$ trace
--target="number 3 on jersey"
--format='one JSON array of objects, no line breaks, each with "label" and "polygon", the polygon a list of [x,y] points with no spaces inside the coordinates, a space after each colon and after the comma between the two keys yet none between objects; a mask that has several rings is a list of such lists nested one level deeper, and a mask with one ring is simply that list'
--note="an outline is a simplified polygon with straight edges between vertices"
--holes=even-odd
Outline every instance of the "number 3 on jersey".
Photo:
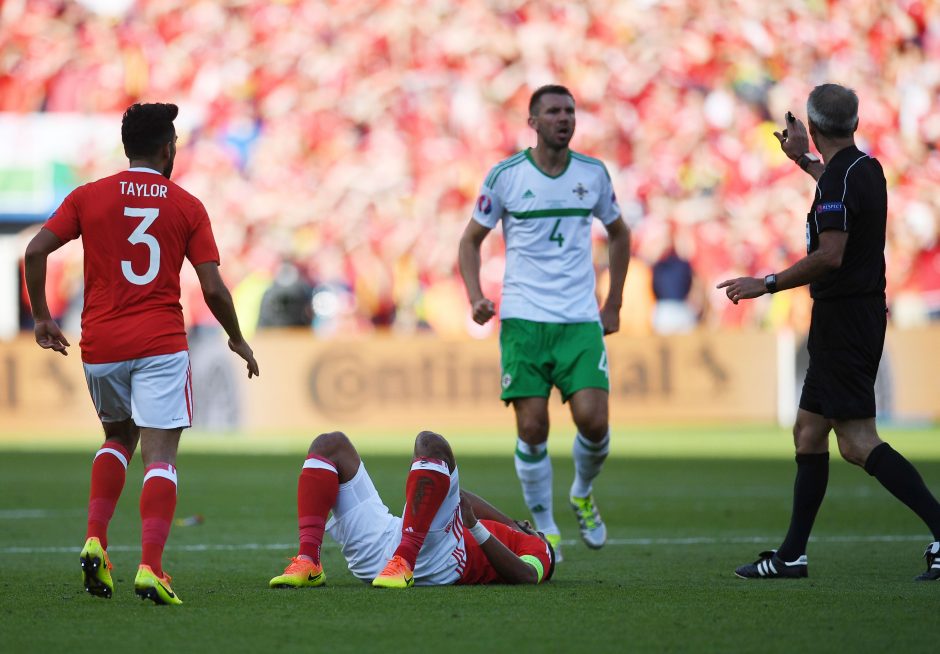
[{"label": "number 3 on jersey", "polygon": [[152,282],[156,277],[159,271],[160,259],[160,244],[153,235],[146,233],[148,229],[158,217],[159,209],[155,208],[138,208],[124,207],[124,216],[132,218],[142,218],[141,222],[128,238],[129,242],[134,245],[141,244],[145,245],[149,251],[149,265],[144,275],[139,275],[134,272],[131,262],[127,260],[121,260],[121,266],[122,272],[127,280],[133,284],[142,286]]},{"label": "number 3 on jersey", "polygon": [[554,225],[549,239],[550,241],[557,242],[559,247],[562,247],[564,243],[564,238],[562,234],[558,231],[561,221],[559,217]]}]

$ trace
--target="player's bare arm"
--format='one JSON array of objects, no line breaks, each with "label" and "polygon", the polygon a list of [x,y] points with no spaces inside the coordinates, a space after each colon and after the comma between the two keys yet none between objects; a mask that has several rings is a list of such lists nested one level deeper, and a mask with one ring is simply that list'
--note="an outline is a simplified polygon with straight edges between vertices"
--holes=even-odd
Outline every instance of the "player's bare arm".
[{"label": "player's bare arm", "polygon": [[601,323],[605,335],[619,332],[620,322],[619,314],[622,304],[622,299],[625,281],[630,259],[631,230],[622,219],[619,218],[606,226],[608,235],[609,267],[610,286],[606,300],[600,312]]},{"label": "player's bare arm", "polygon": [[[841,267],[846,244],[849,233],[836,230],[828,230],[819,234],[819,248],[798,261],[792,266],[776,274],[776,287],[778,291],[803,286],[819,279],[828,273]],[[769,291],[764,278],[742,277],[721,282],[716,288],[725,288],[727,297],[736,305],[739,300],[756,298]]]},{"label": "player's bare arm", "polygon": [[478,519],[482,519],[500,522],[510,527],[515,530],[531,535],[539,536],[539,534],[529,520],[517,520],[510,517],[479,496],[471,492],[461,489],[460,492],[462,499],[466,498]]},{"label": "player's bare arm", "polygon": [[67,348],[70,344],[50,315],[45,290],[48,256],[63,245],[63,241],[51,231],[43,228],[31,240],[25,251],[25,275],[28,295],[35,325],[34,330],[36,342],[43,348],[55,351],[67,356]]},{"label": "player's bare arm", "polygon": [[[491,536],[482,542],[478,544],[490,563],[503,580],[511,584],[537,584],[539,580],[538,573],[534,567],[520,558],[495,537]],[[477,525],[478,520],[474,512],[473,503],[469,496],[461,493],[461,513],[465,528],[469,531]],[[467,536],[473,538],[472,534]]]},{"label": "player's bare arm", "polygon": [[500,522],[509,526],[516,530],[528,533],[534,533],[523,528],[521,524],[528,524],[528,521],[517,521],[511,518],[499,510],[481,497],[469,491],[460,489],[461,502],[467,502],[472,510],[477,519],[482,519]]},{"label": "player's bare arm", "polygon": [[258,365],[253,355],[253,351],[244,339],[240,330],[231,295],[224,283],[219,272],[218,264],[214,262],[205,262],[194,267],[196,271],[206,303],[229,337],[229,348],[247,362],[248,378],[260,375]]},{"label": "player's bare arm", "polygon": [[[800,158],[810,152],[808,131],[802,121],[788,111],[785,117],[786,127],[779,132],[775,131],[774,135],[778,140],[782,150],[786,156],[795,162],[799,162]],[[806,159],[806,165],[803,169],[817,181],[825,170],[825,165],[819,160]]]},{"label": "player's bare arm", "polygon": [[472,309],[473,320],[482,325],[489,321],[495,314],[495,307],[493,302],[484,296],[480,282],[481,256],[480,252],[482,243],[491,230],[471,218],[460,240],[458,258],[460,270]]}]

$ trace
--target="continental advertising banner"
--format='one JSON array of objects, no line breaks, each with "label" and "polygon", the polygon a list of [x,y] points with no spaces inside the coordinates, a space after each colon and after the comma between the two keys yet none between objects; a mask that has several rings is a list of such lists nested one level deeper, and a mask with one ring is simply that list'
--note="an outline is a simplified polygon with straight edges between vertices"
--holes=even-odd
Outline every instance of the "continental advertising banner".
[{"label": "continental advertising banner", "polygon": [[[426,337],[314,342],[301,335],[267,335],[257,339],[256,356],[275,370],[276,379],[252,387],[245,418],[247,427],[314,425],[326,424],[381,426],[391,424],[413,424],[418,417],[424,424],[482,427],[511,424],[512,415],[499,400],[500,386],[499,350],[496,340],[452,342]],[[775,350],[773,334],[700,335],[654,339],[610,338],[607,342],[610,375],[612,421],[639,420],[645,421],[711,419],[774,421],[776,406]],[[561,405],[556,392],[552,402]]]},{"label": "continental advertising banner", "polygon": [[[318,341],[307,332],[271,331],[257,333],[252,342],[263,376],[248,382],[238,361],[227,349],[220,335],[190,339],[197,427],[215,430],[318,430],[335,428],[428,425],[447,427],[505,428],[514,418],[499,400],[500,386],[499,350],[497,340],[442,341],[432,336],[402,338],[377,336],[359,339]],[[643,421],[722,420],[774,421],[776,406],[775,346],[773,335],[736,333],[641,339],[614,336],[607,341],[611,388],[612,421],[639,420]],[[0,344],[0,430],[91,430],[97,425],[87,391],[77,350],[67,358],[40,349],[25,335],[15,341]],[[552,400],[557,411],[561,404],[556,392]]]},{"label": "continental advertising banner", "polygon": [[[512,412],[499,401],[500,377],[498,343],[495,339],[446,341],[429,336],[318,340],[306,331],[270,331],[257,333],[252,342],[263,375],[247,381],[241,361],[228,351],[220,332],[190,339],[197,428],[215,431],[268,432],[279,430],[318,432],[329,429],[358,427],[408,429],[430,424],[438,428],[505,428],[512,425]],[[701,332],[681,336],[637,338],[616,335],[607,339],[611,389],[611,420],[614,425],[629,423],[733,422],[772,423],[778,420],[781,396],[792,404],[793,388],[800,380],[782,377],[777,334],[761,332]],[[0,345],[0,433],[41,433],[94,430],[97,426],[76,347],[68,358],[42,350],[26,335]],[[924,329],[889,333],[888,362],[882,368],[890,373],[891,418],[940,419],[940,405],[933,380],[940,365],[940,329]],[[556,392],[552,398],[552,419],[568,413]]]}]

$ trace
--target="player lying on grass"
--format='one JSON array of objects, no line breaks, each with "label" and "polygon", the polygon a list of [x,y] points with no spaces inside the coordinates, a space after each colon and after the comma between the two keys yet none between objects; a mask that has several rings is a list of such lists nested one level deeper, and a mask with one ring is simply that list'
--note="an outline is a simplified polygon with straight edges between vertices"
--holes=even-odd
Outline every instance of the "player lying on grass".
[{"label": "player lying on grass", "polygon": [[352,575],[379,588],[405,588],[416,585],[487,584],[491,583],[536,584],[551,578],[554,568],[554,552],[543,534],[535,532],[527,522],[515,522],[476,495],[460,490],[455,459],[449,443],[439,434],[423,430],[416,438],[413,461],[406,483],[406,502],[403,518],[393,516],[382,501],[356,449],[343,432],[323,433],[312,442],[298,482],[299,551],[284,572],[270,581],[271,588],[323,586],[326,578],[320,560],[320,550],[325,530],[339,543]]}]

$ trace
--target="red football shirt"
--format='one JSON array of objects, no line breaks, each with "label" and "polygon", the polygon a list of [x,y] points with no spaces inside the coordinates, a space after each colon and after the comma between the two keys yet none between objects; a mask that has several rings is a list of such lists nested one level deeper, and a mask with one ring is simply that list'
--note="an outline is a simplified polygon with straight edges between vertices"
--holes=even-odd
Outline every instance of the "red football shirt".
[{"label": "red football shirt", "polygon": [[[537,536],[524,533],[502,523],[489,520],[480,520],[492,535],[518,556],[531,555],[535,557],[543,564],[543,582],[549,573],[551,561],[548,546]],[[465,539],[467,554],[467,563],[463,574],[458,583],[463,585],[476,584],[505,583],[467,529],[465,535]]]},{"label": "red football shirt", "polygon": [[154,170],[135,168],[79,187],[68,196],[44,226],[65,242],[83,237],[84,261],[84,301],[80,347],[85,363],[107,363],[176,352],[188,349],[180,300],[180,272],[184,256],[194,265],[220,260],[207,212],[199,200]]}]

